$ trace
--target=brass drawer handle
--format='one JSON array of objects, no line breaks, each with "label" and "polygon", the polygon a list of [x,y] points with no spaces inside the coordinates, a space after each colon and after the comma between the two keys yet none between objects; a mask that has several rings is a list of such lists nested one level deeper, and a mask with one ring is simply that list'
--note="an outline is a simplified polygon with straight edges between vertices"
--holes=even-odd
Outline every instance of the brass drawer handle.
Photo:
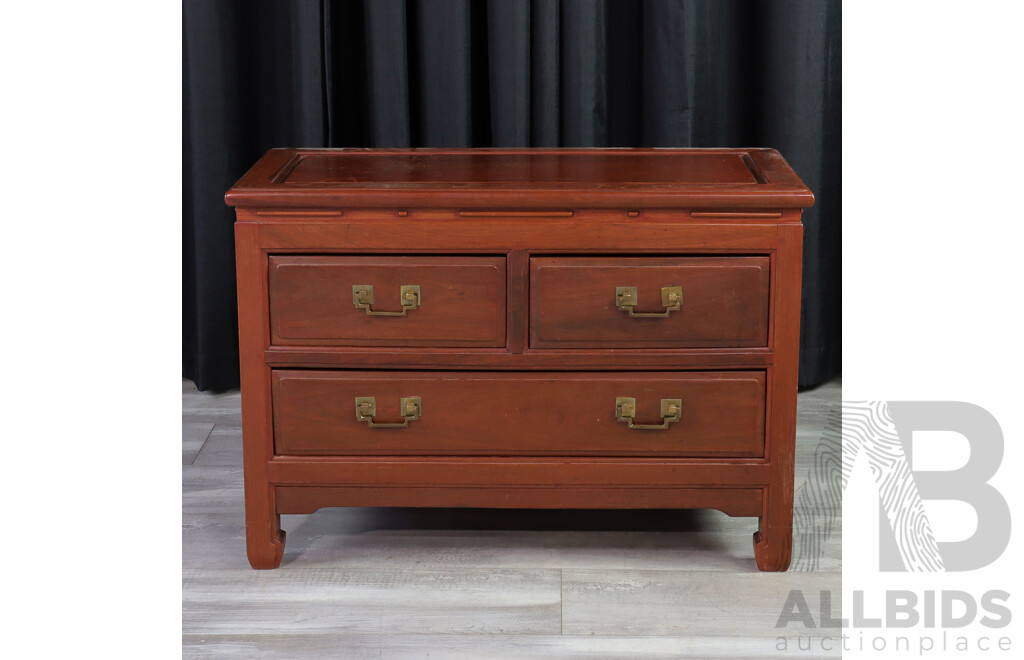
[{"label": "brass drawer handle", "polygon": [[420,285],[401,285],[400,290],[400,299],[402,308],[399,312],[377,311],[371,310],[374,302],[374,285],[352,285],[353,304],[356,308],[365,310],[368,316],[406,316],[408,311],[417,309],[421,301]]},{"label": "brass drawer handle", "polygon": [[636,412],[636,399],[632,397],[617,397],[615,402],[616,408],[616,419],[627,424],[629,429],[652,430],[658,430],[667,429],[670,424],[681,420],[682,399],[661,399],[661,410],[662,424],[635,424],[634,420]]},{"label": "brass drawer handle", "polygon": [[628,311],[629,317],[642,318],[666,318],[673,311],[680,311],[683,299],[682,286],[667,286],[661,288],[662,304],[665,312],[639,313],[634,310],[638,298],[638,287],[631,286],[629,287],[616,287],[616,306],[621,311]]},{"label": "brass drawer handle", "polygon": [[419,420],[421,411],[421,397],[406,397],[400,398],[400,407],[404,420],[400,423],[383,423],[375,422],[373,418],[376,414],[376,408],[375,397],[355,397],[355,404],[356,418],[358,422],[366,422],[370,428],[401,428],[408,427],[410,421]]}]

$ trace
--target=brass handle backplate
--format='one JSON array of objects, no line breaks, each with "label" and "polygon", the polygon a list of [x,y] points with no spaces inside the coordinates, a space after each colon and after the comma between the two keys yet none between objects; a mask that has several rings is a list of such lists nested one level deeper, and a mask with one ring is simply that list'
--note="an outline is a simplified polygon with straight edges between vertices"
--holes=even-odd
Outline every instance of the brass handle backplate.
[{"label": "brass handle backplate", "polygon": [[661,288],[663,312],[638,313],[634,308],[637,304],[638,296],[638,287],[634,286],[627,287],[616,287],[616,307],[621,311],[627,311],[630,317],[643,318],[667,318],[672,311],[680,311],[683,300],[682,286],[667,286]]},{"label": "brass handle backplate", "polygon": [[400,285],[400,291],[401,311],[392,312],[386,311],[375,311],[371,309],[374,302],[374,285],[352,285],[353,304],[356,308],[365,310],[368,316],[406,316],[408,311],[417,309],[421,301],[420,285]]},{"label": "brass handle backplate", "polygon": [[636,413],[636,399],[632,397],[617,397],[615,401],[616,411],[616,419],[627,424],[629,429],[652,430],[658,430],[667,429],[670,424],[681,420],[682,399],[661,399],[661,410],[662,424],[635,424],[634,420]]},{"label": "brass handle backplate", "polygon": [[406,397],[400,398],[400,409],[404,420],[399,423],[383,423],[375,422],[376,408],[375,397],[355,397],[355,404],[356,418],[358,422],[366,422],[370,428],[401,428],[408,427],[410,421],[419,420],[421,412],[421,397]]}]

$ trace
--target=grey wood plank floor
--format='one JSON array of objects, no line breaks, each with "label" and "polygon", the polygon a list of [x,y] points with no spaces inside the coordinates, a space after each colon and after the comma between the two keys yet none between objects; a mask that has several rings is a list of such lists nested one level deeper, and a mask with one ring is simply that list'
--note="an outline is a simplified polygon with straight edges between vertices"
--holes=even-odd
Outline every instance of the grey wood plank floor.
[{"label": "grey wood plank floor", "polygon": [[830,591],[837,618],[841,591],[841,503],[827,494],[827,466],[839,457],[837,429],[841,383],[837,380],[799,395],[797,442],[797,498],[793,569],[780,575],[757,572],[750,541],[757,519],[728,517],[716,511],[553,511],[426,509],[324,509],[310,516],[282,516],[288,540],[280,570],[252,571],[245,560],[241,428],[239,392],[201,393],[187,380],[182,387],[183,529],[183,657],[330,658],[682,658],[839,657],[840,646],[835,629],[775,628],[790,590],[802,590],[816,619],[820,592]]}]

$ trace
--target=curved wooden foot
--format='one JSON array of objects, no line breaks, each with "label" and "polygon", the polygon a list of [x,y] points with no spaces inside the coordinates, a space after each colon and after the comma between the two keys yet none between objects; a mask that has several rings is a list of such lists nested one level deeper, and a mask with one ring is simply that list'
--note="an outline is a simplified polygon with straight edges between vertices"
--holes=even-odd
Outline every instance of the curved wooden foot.
[{"label": "curved wooden foot", "polygon": [[787,571],[790,565],[792,548],[792,525],[773,527],[768,524],[765,518],[759,518],[760,529],[753,534],[753,543],[756,563],[760,571]]},{"label": "curved wooden foot", "polygon": [[273,569],[278,568],[282,560],[286,537],[286,532],[278,529],[275,536],[268,540],[261,541],[251,538],[247,538],[247,552],[250,565],[254,569]]}]

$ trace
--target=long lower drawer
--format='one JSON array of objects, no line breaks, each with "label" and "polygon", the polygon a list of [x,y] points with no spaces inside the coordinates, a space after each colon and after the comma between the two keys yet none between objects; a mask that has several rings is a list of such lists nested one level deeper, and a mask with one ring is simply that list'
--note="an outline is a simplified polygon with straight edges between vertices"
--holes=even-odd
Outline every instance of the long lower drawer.
[{"label": "long lower drawer", "polygon": [[272,377],[276,455],[585,455],[709,457],[763,457],[766,386],[764,372],[602,372],[598,373],[512,372],[313,371],[276,370]]}]

